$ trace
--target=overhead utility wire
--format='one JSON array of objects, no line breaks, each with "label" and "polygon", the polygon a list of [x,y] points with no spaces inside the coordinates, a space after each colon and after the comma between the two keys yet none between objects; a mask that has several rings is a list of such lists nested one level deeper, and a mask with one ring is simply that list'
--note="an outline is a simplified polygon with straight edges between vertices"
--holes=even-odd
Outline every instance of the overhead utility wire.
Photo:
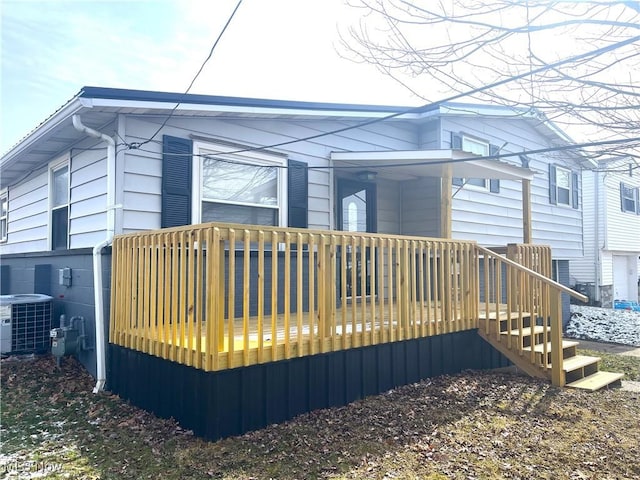
[{"label": "overhead utility wire", "polygon": [[[435,107],[439,104],[449,102],[515,81],[550,69],[554,69],[565,64],[578,61],[591,56],[598,56],[602,54],[633,43],[640,40],[640,35],[619,42],[571,57],[513,76],[500,80],[496,82],[448,97],[435,102],[430,102],[420,106],[410,108],[385,116],[348,126],[309,136],[263,146],[245,148],[225,153],[232,154],[270,149],[336,134],[367,126],[412,113],[419,113],[425,110]],[[137,149],[146,144],[153,141],[155,137],[164,127],[180,105],[178,101],[164,121],[152,136],[144,141],[127,144],[128,149]],[[185,94],[189,91],[195,80],[204,67],[204,63],[208,61],[221,37],[243,0],[239,1],[212,48],[209,55],[194,78]]]},{"label": "overhead utility wire", "polygon": [[[524,155],[530,155],[573,150],[588,147],[608,145],[623,144],[634,142],[640,142],[640,136],[627,138],[578,143],[538,149],[484,156],[473,155],[461,158],[453,159],[434,160],[404,163],[376,164],[375,168],[389,168],[413,166],[458,163],[469,161],[478,160],[498,159]],[[244,161],[224,158],[216,154],[171,153],[171,157],[196,157],[210,159],[232,164],[245,165],[250,165],[256,167],[288,169],[292,167],[285,165],[257,165],[249,161]],[[341,165],[339,166],[329,165],[327,166],[315,166],[305,167],[311,170],[352,169],[362,169],[362,165]],[[157,152],[149,150],[139,149],[143,152],[156,154]],[[238,152],[225,152],[221,155],[230,155]],[[249,148],[241,152],[253,150]],[[603,170],[592,169],[595,171],[605,171]]]},{"label": "overhead utility wire", "polygon": [[[184,94],[188,94],[197,79],[212,56],[214,51],[241,4],[243,0],[239,0],[237,4],[229,17],[210,50],[208,55],[191,81]],[[174,114],[181,102],[178,102],[173,108],[162,124],[150,138],[143,141],[126,144],[129,149],[136,149],[152,141],[165,126],[169,120]]]},{"label": "overhead utility wire", "polygon": [[[578,61],[591,56],[598,56],[602,54],[633,43],[640,40],[640,35],[571,57],[513,76],[500,80],[496,82],[448,97],[434,102],[430,102],[420,106],[408,108],[398,112],[352,125],[309,136],[263,146],[246,148],[230,152],[230,154],[270,149],[300,142],[313,140],[319,138],[344,132],[378,123],[411,113],[419,113],[425,110],[435,107],[439,104],[449,102],[515,81],[550,69],[554,69],[565,64]],[[175,112],[181,102],[178,102],[161,125],[150,138],[141,142],[134,142],[127,145],[128,149],[136,149],[152,141],[155,137],[164,127]],[[212,48],[209,56],[205,62],[209,59],[222,34],[233,17],[242,0],[240,0],[220,35]],[[198,75],[204,66],[203,63]],[[185,93],[189,92],[190,86]]]}]

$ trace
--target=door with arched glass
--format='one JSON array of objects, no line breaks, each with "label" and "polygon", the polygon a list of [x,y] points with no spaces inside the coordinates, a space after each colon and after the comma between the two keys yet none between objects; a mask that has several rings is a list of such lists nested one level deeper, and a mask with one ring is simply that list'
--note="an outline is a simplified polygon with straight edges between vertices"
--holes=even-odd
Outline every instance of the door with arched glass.
[{"label": "door with arched glass", "polygon": [[[354,232],[376,232],[376,185],[373,183],[356,181],[347,179],[337,179],[337,225],[340,230]],[[353,299],[359,297],[371,295],[369,277],[371,269],[371,257],[368,247],[365,256],[365,262],[363,266],[362,257],[358,251],[354,257],[351,246],[347,246],[344,251],[339,252],[339,255],[346,255],[346,285],[347,297]],[[352,284],[352,271],[355,267],[356,271],[356,278],[360,279],[362,274],[366,276],[365,287],[366,291],[362,293],[362,284],[359,280]],[[342,276],[339,275],[338,282],[339,292],[341,288],[340,282]]]}]

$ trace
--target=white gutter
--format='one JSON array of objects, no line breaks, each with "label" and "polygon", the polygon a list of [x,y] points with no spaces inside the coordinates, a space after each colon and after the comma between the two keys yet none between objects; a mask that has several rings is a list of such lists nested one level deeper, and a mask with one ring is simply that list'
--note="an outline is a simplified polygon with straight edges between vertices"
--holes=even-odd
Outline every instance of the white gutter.
[{"label": "white gutter", "polygon": [[111,244],[115,231],[115,207],[114,203],[115,195],[115,141],[107,135],[83,125],[79,115],[73,114],[72,119],[73,125],[77,130],[95,138],[99,138],[107,144],[107,196],[106,200],[107,208],[107,230],[105,239],[93,247],[93,263],[95,314],[95,330],[97,365],[97,381],[92,393],[97,393],[104,389],[106,378],[106,352],[104,306],[102,272],[102,249]]}]

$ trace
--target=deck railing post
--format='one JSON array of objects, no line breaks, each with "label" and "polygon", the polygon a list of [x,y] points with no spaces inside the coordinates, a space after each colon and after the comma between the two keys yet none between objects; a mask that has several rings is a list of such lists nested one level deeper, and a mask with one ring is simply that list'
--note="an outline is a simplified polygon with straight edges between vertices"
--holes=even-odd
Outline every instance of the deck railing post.
[{"label": "deck railing post", "polygon": [[552,385],[562,387],[565,385],[565,373],[563,369],[562,329],[562,311],[561,292],[546,286],[546,290],[551,290],[550,295],[551,338],[552,376]]},{"label": "deck railing post", "polygon": [[[518,298],[519,300],[519,291],[517,281],[517,274],[511,278],[512,282],[507,284],[508,291],[507,296],[507,302],[511,308],[517,308],[519,305]],[[527,266],[522,255],[521,255],[517,244],[507,244],[507,258],[514,261]]]},{"label": "deck railing post", "polygon": [[216,313],[215,319],[216,323],[218,351],[224,351],[224,331],[225,289],[225,265],[226,261],[225,250],[225,240],[220,238],[219,232],[214,231],[214,241],[216,241],[218,258],[217,259],[217,286]]},{"label": "deck railing post", "polygon": [[331,335],[331,316],[332,308],[331,301],[332,297],[331,293],[334,284],[334,280],[331,276],[331,270],[330,266],[331,256],[331,246],[326,235],[321,235],[320,240],[318,260],[319,302],[319,317],[320,345],[321,351],[324,351],[325,340]]}]

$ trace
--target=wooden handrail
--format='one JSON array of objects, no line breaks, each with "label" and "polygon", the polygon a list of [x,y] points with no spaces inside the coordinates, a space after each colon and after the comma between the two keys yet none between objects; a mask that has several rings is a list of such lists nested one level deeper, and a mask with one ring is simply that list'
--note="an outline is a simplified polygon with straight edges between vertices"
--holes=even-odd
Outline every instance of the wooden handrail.
[{"label": "wooden handrail", "polygon": [[581,294],[568,287],[565,286],[541,274],[523,266],[518,263],[507,258],[496,255],[496,253],[491,250],[476,244],[478,251],[487,255],[494,256],[504,263],[520,271],[524,272],[551,287],[584,302],[589,302],[589,297]]}]

